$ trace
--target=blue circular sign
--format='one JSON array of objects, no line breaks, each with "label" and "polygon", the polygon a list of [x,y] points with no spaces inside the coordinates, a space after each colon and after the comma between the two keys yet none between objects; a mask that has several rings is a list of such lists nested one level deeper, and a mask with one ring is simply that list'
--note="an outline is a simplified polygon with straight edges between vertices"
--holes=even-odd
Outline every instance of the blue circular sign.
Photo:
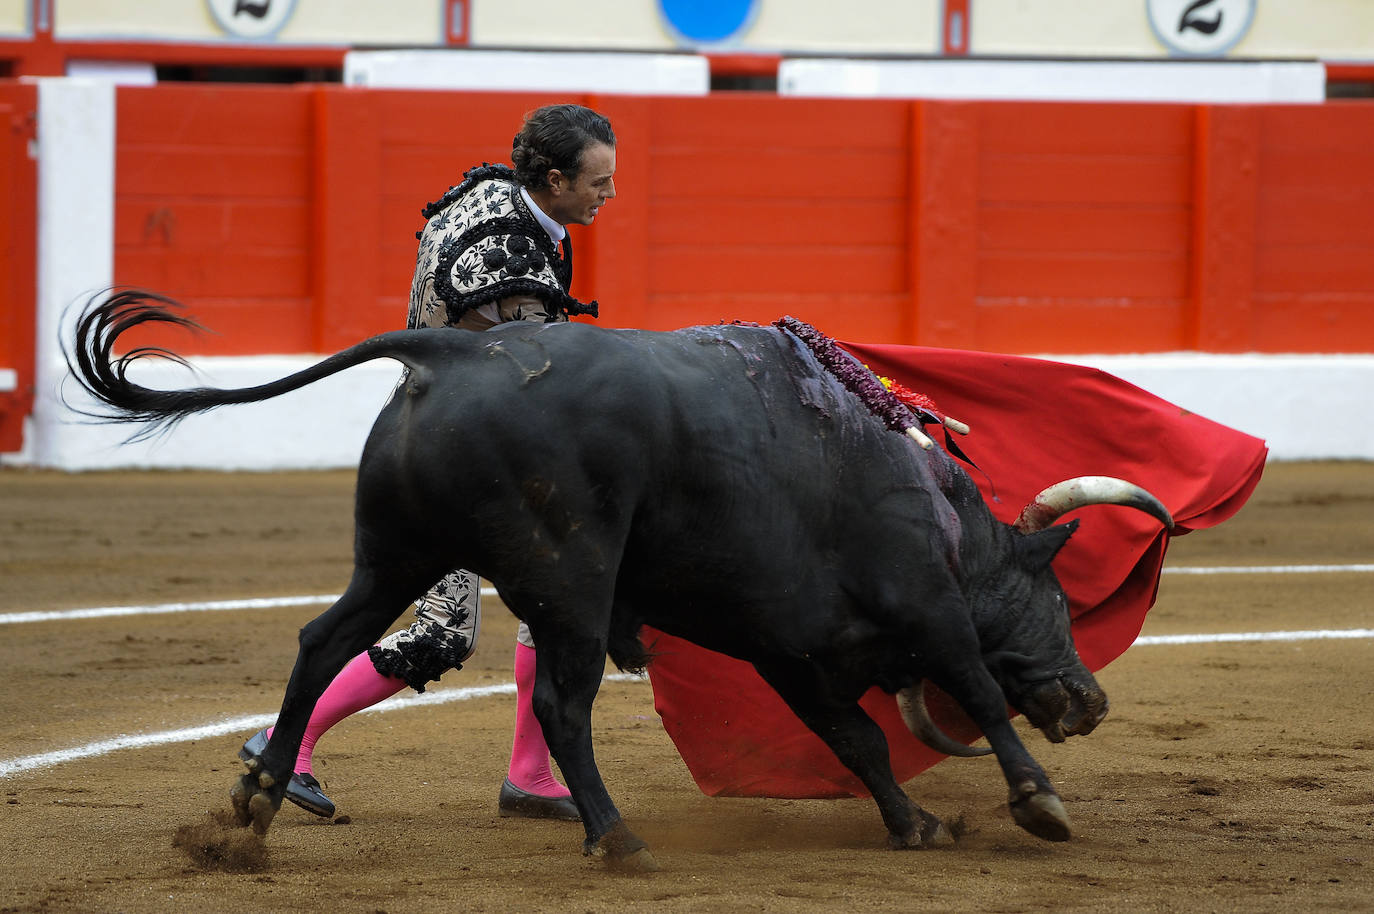
[{"label": "blue circular sign", "polygon": [[670,29],[684,44],[712,44],[728,41],[738,35],[755,17],[758,0],[658,0],[660,12]]}]

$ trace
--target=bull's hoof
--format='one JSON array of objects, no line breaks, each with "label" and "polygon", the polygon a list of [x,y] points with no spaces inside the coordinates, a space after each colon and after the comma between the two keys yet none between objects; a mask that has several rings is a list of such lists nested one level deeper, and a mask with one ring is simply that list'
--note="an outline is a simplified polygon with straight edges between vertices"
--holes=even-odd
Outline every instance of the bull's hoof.
[{"label": "bull's hoof", "polygon": [[1026,781],[1011,790],[1010,809],[1016,823],[1035,836],[1048,841],[1068,841],[1071,837],[1070,823],[1063,805],[1058,796],[1051,791],[1042,791],[1032,782]]},{"label": "bull's hoof", "polygon": [[923,810],[917,810],[917,815],[920,820],[918,827],[909,834],[904,836],[888,834],[888,847],[893,850],[924,849],[951,846],[956,842],[954,836],[941,820]]},{"label": "bull's hoof", "polygon": [[647,844],[635,834],[621,820],[593,846],[589,842],[584,845],[584,853],[602,858],[610,869],[623,873],[646,873],[659,871],[659,867]]},{"label": "bull's hoof", "polygon": [[617,872],[629,874],[639,874],[656,872],[661,868],[647,846],[625,855],[607,855],[607,865]]},{"label": "bull's hoof", "polygon": [[230,791],[230,797],[236,820],[240,827],[250,827],[259,836],[265,835],[281,803],[281,791],[272,791],[276,783],[274,778],[265,771],[251,772],[237,778]]}]

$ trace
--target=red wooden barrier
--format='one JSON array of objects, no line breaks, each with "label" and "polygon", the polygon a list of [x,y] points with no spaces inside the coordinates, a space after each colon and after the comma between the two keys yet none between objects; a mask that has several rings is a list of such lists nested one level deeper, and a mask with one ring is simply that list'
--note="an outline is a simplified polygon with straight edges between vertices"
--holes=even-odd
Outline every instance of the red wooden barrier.
[{"label": "red wooden barrier", "polygon": [[22,444],[23,421],[31,409],[34,392],[34,343],[36,312],[36,214],[37,176],[35,164],[29,153],[29,143],[35,137],[37,90],[33,85],[0,84],[0,368],[12,370],[17,381],[13,390],[0,389],[0,452],[18,451]]},{"label": "red wooden barrier", "polygon": [[[725,319],[769,320],[791,313],[841,337],[1013,352],[1251,351],[1374,352],[1374,105],[1211,106],[788,99],[765,94],[720,94],[701,98],[581,97],[610,116],[618,134],[618,196],[591,229],[573,228],[579,254],[576,294],[602,301],[603,324],[664,329]],[[219,335],[201,343],[205,353],[327,351],[402,322],[421,209],[481,161],[505,161],[522,113],[552,98],[514,93],[473,94],[310,87],[162,86],[119,90],[116,280],[182,296]]]},{"label": "red wooden barrier", "polygon": [[[573,226],[578,262],[575,295],[602,301],[602,324],[662,329],[729,319],[768,321],[792,313],[841,338],[1023,353],[1152,352],[1374,352],[1374,105],[1214,106],[796,99],[742,92],[690,98],[385,91],[325,86],[167,85],[117,90],[115,281],[181,297],[215,333],[189,345],[184,337],[145,340],[203,354],[326,352],[403,323],[421,208],[482,161],[504,161],[523,113],[550,100],[582,101],[610,115],[618,135],[618,197],[590,229]],[[38,95],[32,85],[0,84],[0,366],[17,372],[17,391],[0,392],[0,451],[14,450],[33,397],[37,176],[30,150]]]}]

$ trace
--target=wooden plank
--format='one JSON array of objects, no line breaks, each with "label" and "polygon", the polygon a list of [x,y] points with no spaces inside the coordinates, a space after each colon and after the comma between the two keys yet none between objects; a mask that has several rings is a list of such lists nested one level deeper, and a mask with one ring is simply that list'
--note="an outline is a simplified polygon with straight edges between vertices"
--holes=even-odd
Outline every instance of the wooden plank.
[{"label": "wooden plank", "polygon": [[304,248],[284,248],[276,246],[254,250],[235,247],[226,247],[187,257],[168,256],[167,252],[143,247],[127,248],[116,244],[114,281],[118,284],[149,287],[180,297],[190,298],[237,297],[283,297],[303,299],[309,295],[308,256]]},{"label": "wooden plank", "polygon": [[977,257],[977,293],[979,297],[1053,297],[1126,301],[1144,298],[1185,298],[1189,291],[1189,260],[1182,251],[1174,254],[1142,252],[1118,253],[1106,252],[1055,253],[980,251]]},{"label": "wooden plank", "polygon": [[0,391],[0,453],[15,452],[24,447],[24,422],[32,409],[36,371],[35,334],[38,308],[36,271],[38,222],[37,191],[38,183],[37,162],[31,157],[29,143],[36,136],[37,112],[37,86],[30,84],[0,83],[0,367],[15,372],[14,389]]},{"label": "wooden plank", "polygon": [[618,125],[615,184],[617,196],[599,213],[593,225],[586,229],[570,229],[574,247],[574,272],[573,295],[583,301],[597,300],[609,313],[614,312],[614,326],[645,326],[651,289],[658,279],[652,275],[654,246],[650,241],[651,226],[661,221],[654,210],[652,151],[656,138],[650,113],[654,103],[642,98],[608,97],[587,99],[589,105]]},{"label": "wooden plank", "polygon": [[[376,297],[380,282],[378,252],[381,167],[381,151],[377,128],[377,100],[373,95],[332,87],[317,87],[312,95],[314,132],[311,195],[312,226],[308,241],[310,253],[309,272],[312,294],[312,342],[314,351],[329,352],[350,345],[366,335],[367,319],[358,310]],[[405,326],[398,317],[395,327]]]},{"label": "wooden plank", "polygon": [[1057,299],[1012,300],[980,298],[978,303],[976,348],[989,351],[1027,354],[1155,352],[1176,350],[1183,335],[1181,299],[1093,301]]},{"label": "wooden plank", "polygon": [[303,201],[226,199],[222,200],[151,198],[140,195],[120,195],[116,209],[115,232],[117,243],[131,247],[142,244],[185,251],[217,247],[226,244],[267,245],[283,244],[300,245],[308,229],[307,209]]},{"label": "wooden plank", "polygon": [[117,95],[117,144],[121,147],[158,146],[256,147],[261,149],[300,150],[308,138],[308,92],[299,89],[261,86],[236,86],[189,84],[161,84],[150,87],[121,87]]},{"label": "wooden plank", "polygon": [[[755,200],[726,199],[706,205],[686,199],[655,199],[648,228],[651,245],[700,244],[706,246],[745,244],[797,244],[902,246],[908,210],[902,198],[855,200],[840,196],[818,199],[807,195],[790,198]],[[610,215],[621,203],[620,198],[606,210]]]},{"label": "wooden plank", "polygon": [[1374,294],[1279,294],[1258,294],[1254,310],[1252,334],[1256,349],[1265,352],[1327,353],[1374,353]]},{"label": "wooden plank", "polygon": [[1263,106],[1256,109],[1260,116],[1260,142],[1268,168],[1269,158],[1290,153],[1303,157],[1327,152],[1342,156],[1367,156],[1374,147],[1374,108],[1365,103],[1357,102],[1335,102],[1322,105],[1279,105]]},{"label": "wooden plank", "polygon": [[650,167],[654,176],[671,176],[654,185],[655,198],[705,200],[712,203],[729,198],[762,200],[808,198],[890,199],[898,195],[895,189],[905,186],[906,159],[902,149],[864,151],[785,149],[751,152],[746,160],[738,149],[667,150],[655,148]]},{"label": "wooden plank", "polygon": [[1184,158],[1190,157],[1192,105],[1158,104],[984,102],[977,106],[979,134],[986,148],[1000,155],[1071,156],[1093,157],[1118,155]]},{"label": "wooden plank", "polygon": [[733,151],[746,161],[778,152],[805,150],[847,149],[862,151],[882,151],[903,146],[907,124],[906,102],[876,99],[811,99],[779,97],[765,94],[733,94],[727,93],[698,98],[656,98],[652,111],[655,149],[667,151],[724,149]]},{"label": "wooden plank", "polygon": [[145,325],[132,329],[121,341],[121,345],[131,347],[142,345],[162,346],[185,356],[240,356],[307,353],[312,351],[308,299],[303,297],[225,298],[208,296],[185,299],[190,314],[212,332],[201,334],[192,334],[174,329]]},{"label": "wooden plank", "polygon": [[711,293],[722,289],[748,294],[773,293],[777,294],[827,292],[838,295],[873,293],[899,293],[906,289],[905,260],[901,252],[890,248],[841,248],[813,245],[800,245],[788,248],[738,247],[704,250],[694,247],[655,248],[648,251],[649,279],[651,294]]},{"label": "wooden plank", "polygon": [[[1363,256],[1374,257],[1374,183],[1364,186],[1352,183],[1346,170],[1337,168],[1334,173],[1344,180],[1344,185],[1313,188],[1275,187],[1266,179],[1258,189],[1256,243],[1261,249],[1285,245],[1354,244],[1371,249]],[[1368,173],[1374,176],[1374,167]]]},{"label": "wooden plank", "polygon": [[1255,232],[1258,180],[1258,149],[1259,123],[1255,108],[1239,106],[1201,106],[1197,109],[1195,130],[1193,259],[1191,273],[1192,290],[1182,346],[1208,352],[1245,352],[1253,346],[1250,330],[1256,282]]},{"label": "wooden plank", "polygon": [[121,146],[116,158],[116,190],[118,194],[159,195],[205,199],[231,197],[304,199],[308,175],[308,158],[305,149],[275,149],[184,147],[144,151]]},{"label": "wooden plank", "polygon": [[[856,294],[839,300],[833,295],[717,292],[688,295],[654,295],[649,302],[647,329],[667,330],[739,320],[767,324],[789,315],[812,324],[834,338],[855,341],[891,341],[901,332],[900,314],[905,304],[905,295]],[[608,326],[622,326],[616,319],[616,313],[609,310],[602,323],[609,321]]]},{"label": "wooden plank", "polygon": [[1191,162],[1180,157],[1102,156],[1070,156],[1039,157],[986,154],[979,158],[979,201],[1000,203],[1041,203],[1059,205],[1072,203],[1106,205],[1153,204],[1183,204],[1188,201],[1192,174]]},{"label": "wooden plank", "polygon": [[1262,256],[1256,257],[1255,286],[1257,292],[1269,294],[1282,292],[1313,295],[1374,292],[1374,265],[1368,246],[1340,243],[1327,245],[1287,245],[1264,248]]},{"label": "wooden plank", "polygon": [[982,251],[1123,252],[1142,251],[1186,253],[1192,215],[1188,207],[1171,205],[1092,206],[1080,204],[1033,204],[982,205],[978,213],[978,245]]},{"label": "wooden plank", "polygon": [[913,104],[909,125],[908,154],[908,184],[911,203],[907,235],[906,282],[910,297],[902,342],[957,348],[973,348],[977,345],[974,306],[978,277],[977,253],[979,132],[976,106],[968,103],[924,102]]}]

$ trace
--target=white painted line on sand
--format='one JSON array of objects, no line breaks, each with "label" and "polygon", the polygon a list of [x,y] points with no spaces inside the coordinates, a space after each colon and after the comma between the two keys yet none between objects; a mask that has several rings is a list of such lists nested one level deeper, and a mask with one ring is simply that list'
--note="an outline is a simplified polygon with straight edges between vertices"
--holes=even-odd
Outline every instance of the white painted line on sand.
[{"label": "white painted line on sand", "polygon": [[[24,772],[87,758],[98,757],[122,750],[185,742],[236,734],[246,738],[254,732],[275,723],[276,713],[238,717],[196,727],[150,733],[125,735],[80,746],[12,759],[0,759],[0,779]],[[515,683],[504,682],[492,685],[430,690],[423,693],[389,699],[358,712],[362,714],[400,710],[420,706],[436,705],[515,693]],[[648,681],[646,677],[633,674],[614,673],[606,676],[605,681],[624,682]]]},{"label": "white painted line on sand", "polygon": [[1299,574],[1322,573],[1365,573],[1374,572],[1374,564],[1346,564],[1342,565],[1285,565],[1263,566],[1190,566],[1166,567],[1161,570],[1163,574],[1214,575],[1221,574]]},{"label": "white painted line on sand", "polygon": [[1363,639],[1374,638],[1374,629],[1354,629],[1216,633],[1143,636],[1137,638],[1132,646],[1172,645],[1214,643],[1254,642],[1287,642],[1332,639]]},{"label": "white painted line on sand", "polygon": [[[0,614],[0,624],[52,621],[188,612],[270,609],[333,604],[340,594],[284,597],[172,603],[137,606],[117,606],[48,611],[38,611]],[[494,587],[483,587],[480,592],[484,598],[493,599],[498,596]]]},{"label": "white painted line on sand", "polygon": [[337,594],[308,596],[172,603],[138,606],[120,606],[87,608],[67,610],[20,612],[0,615],[0,624],[52,621],[173,613],[255,609],[270,609],[333,603],[337,598]]},{"label": "white painted line on sand", "polygon": [[[55,621],[186,612],[267,609],[330,604],[339,598],[338,594],[157,604],[141,606],[119,606],[0,614],[0,625],[32,622]],[[1162,568],[1162,574],[1216,575],[1223,574],[1374,573],[1374,564],[1346,564],[1340,565],[1219,566],[1183,566]],[[480,594],[487,599],[499,598],[494,587],[483,587]]]},{"label": "white painted line on sand", "polygon": [[[275,722],[275,714],[263,714],[223,720],[202,726],[154,733],[126,735],[66,749],[10,759],[0,759],[0,778],[85,758],[101,756],[121,750],[192,741],[232,734],[249,734]],[[338,596],[319,595],[307,597],[163,604],[146,607],[111,607],[43,613],[23,613],[0,616],[0,623],[60,619],[193,611],[272,608],[333,602]],[[1132,645],[1145,646],[1248,642],[1289,642],[1329,639],[1374,639],[1374,629],[1356,629],[1216,633],[1140,636]],[[432,690],[424,693],[387,700],[358,713],[386,712],[424,705],[436,705],[515,692],[514,683],[500,683],[495,685]],[[1263,573],[1286,569],[1326,571],[1374,571],[1374,565],[1352,565],[1344,566],[1264,566],[1246,569],[1203,569],[1185,568],[1165,569],[1165,573]],[[606,681],[648,681],[644,676],[617,673],[606,676]],[[483,597],[495,597],[494,588],[483,588]]]}]

